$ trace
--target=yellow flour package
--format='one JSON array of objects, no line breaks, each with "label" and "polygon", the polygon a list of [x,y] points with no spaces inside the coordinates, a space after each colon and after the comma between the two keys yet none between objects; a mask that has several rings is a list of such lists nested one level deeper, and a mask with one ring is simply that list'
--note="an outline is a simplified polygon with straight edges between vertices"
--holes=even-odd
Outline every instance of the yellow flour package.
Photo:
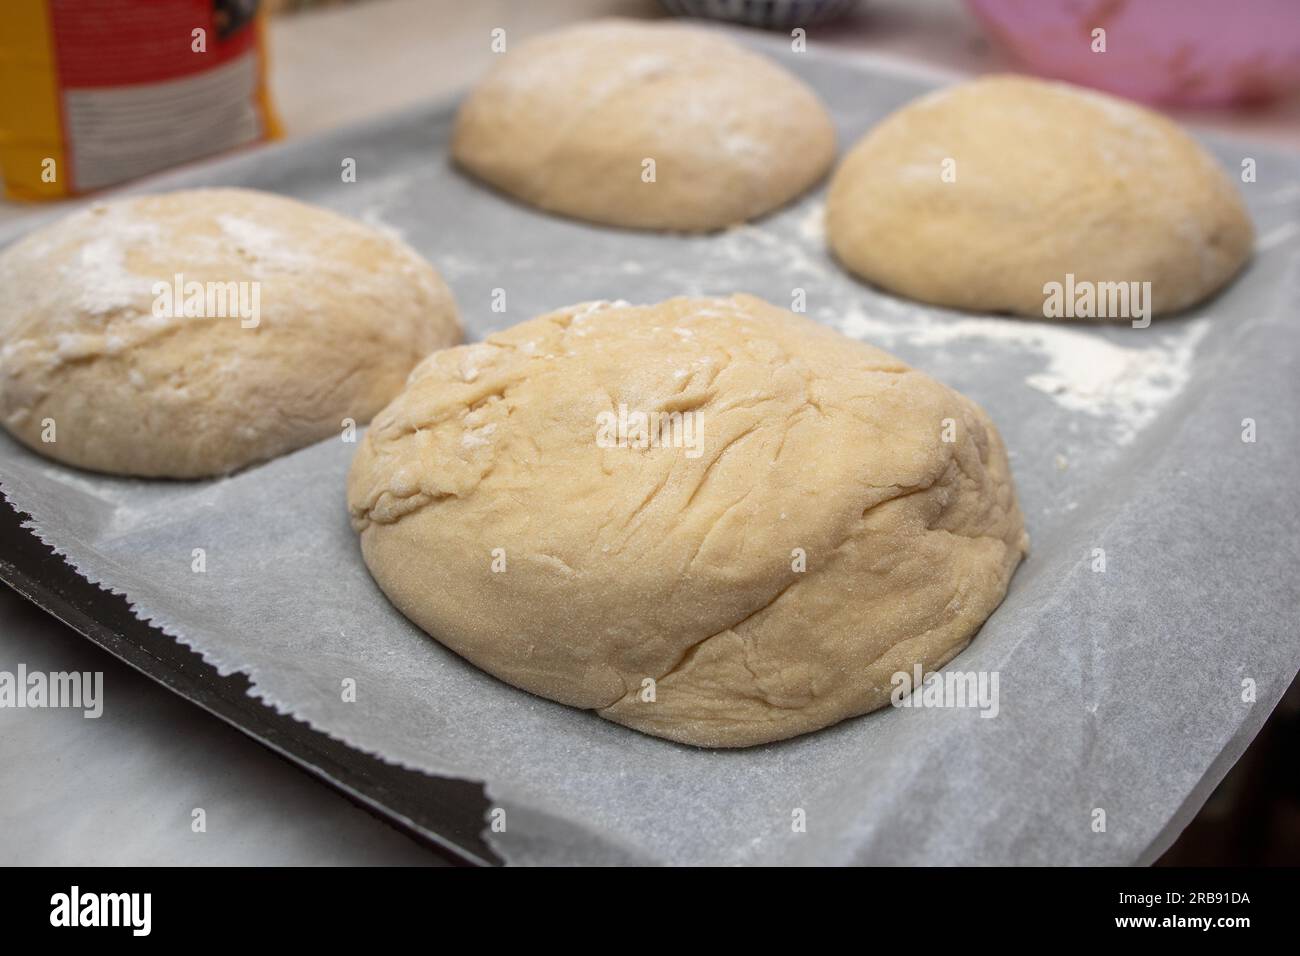
[{"label": "yellow flour package", "polygon": [[279,126],[267,94],[263,26],[258,0],[4,0],[0,5],[0,166],[9,195],[25,199],[54,198],[97,190],[175,165],[277,136]]}]

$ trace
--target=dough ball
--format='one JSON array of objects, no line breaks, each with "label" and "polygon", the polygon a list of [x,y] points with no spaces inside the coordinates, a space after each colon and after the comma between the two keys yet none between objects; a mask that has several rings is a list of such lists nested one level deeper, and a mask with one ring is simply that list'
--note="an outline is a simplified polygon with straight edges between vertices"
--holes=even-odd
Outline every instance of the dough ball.
[{"label": "dough ball", "polygon": [[1169,313],[1192,305],[1220,289],[1242,266],[1252,250],[1253,228],[1238,193],[1214,159],[1175,124],[1153,112],[1115,98],[1061,84],[1016,77],[989,77],[941,90],[913,102],[885,119],[852,148],[833,177],[827,208],[827,233],[833,252],[852,272],[886,289],[918,300],[963,309],[1044,317],[1045,283],[1066,283],[1067,274],[1089,282],[1150,282],[1152,313]]},{"label": "dough ball", "polygon": [[340,433],[345,417],[364,423],[400,391],[408,373],[429,352],[461,341],[452,295],[432,267],[401,241],[333,213],[276,195],[237,189],[210,189],[130,198],[95,204],[30,235],[0,253],[0,419],[9,432],[35,450],[62,462],[105,472],[152,477],[194,478],[224,473]]},{"label": "dough ball", "polygon": [[[748,295],[717,299],[679,298],[649,306],[590,302],[524,322],[476,344],[434,354],[416,369],[405,391],[377,416],[354,458],[348,485],[349,507],[365,561],[376,581],[402,613],[454,651],[510,684],[655,735],[703,747],[747,746],[811,731],[887,704],[894,672],[940,666],[962,650],[1001,600],[1027,543],[1003,444],[985,413],[968,399],[887,354]],[[654,680],[655,701],[640,699],[648,678]]]},{"label": "dough ball", "polygon": [[[812,91],[780,66],[715,34],[674,23],[604,20],[566,28],[533,39],[508,52],[462,105],[456,120],[452,156],[468,171],[510,195],[545,210],[593,222],[635,228],[689,231],[717,230],[763,215],[804,192],[827,172],[835,153],[835,132],[827,112]],[[654,182],[645,182],[646,160],[654,160]]]}]

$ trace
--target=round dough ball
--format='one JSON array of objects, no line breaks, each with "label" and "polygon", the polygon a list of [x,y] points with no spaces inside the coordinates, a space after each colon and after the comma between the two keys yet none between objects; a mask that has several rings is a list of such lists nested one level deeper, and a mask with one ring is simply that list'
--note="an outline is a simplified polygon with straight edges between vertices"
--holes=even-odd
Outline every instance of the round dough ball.
[{"label": "round dough ball", "polygon": [[[748,295],[719,299],[677,298],[650,307],[591,302],[524,322],[476,344],[434,354],[416,369],[405,391],[377,416],[354,458],[348,485],[349,508],[365,561],[381,588],[405,615],[456,653],[513,685],[655,735],[704,747],[748,746],[815,730],[888,703],[893,673],[940,666],[962,650],[1000,601],[1027,544],[1003,445],[985,413],[966,398],[887,354]],[[664,429],[647,445],[635,415],[682,415]],[[655,702],[640,700],[647,678],[655,681]]]},{"label": "round dough ball", "polygon": [[[533,39],[506,54],[463,104],[456,119],[452,157],[473,174],[514,197],[545,210],[593,222],[627,227],[695,232],[721,229],[765,214],[804,192],[827,172],[835,154],[835,133],[830,117],[814,93],[785,69],[715,34],[673,23],[606,20],[569,27]],[[654,182],[644,182],[646,160],[654,160]]]},{"label": "round dough ball", "polygon": [[[340,433],[345,417],[364,423],[400,391],[410,370],[429,352],[461,341],[452,295],[433,268],[403,242],[339,215],[276,195],[237,189],[208,189],[129,198],[96,204],[42,229],[0,252],[0,420],[11,434],[40,453],[66,463],[105,472],[150,477],[192,478],[221,474]],[[54,442],[42,440],[52,421]]]},{"label": "round dough ball", "polygon": [[963,309],[1044,317],[1045,283],[1066,283],[1068,273],[1078,282],[1150,282],[1152,313],[1174,312],[1202,300],[1225,284],[1248,260],[1254,231],[1239,194],[1211,156],[1175,124],[1148,110],[1108,96],[1057,83],[1000,75],[941,90],[910,103],[873,128],[848,154],[833,177],[827,205],[827,235],[834,253],[851,271],[881,287],[917,300]]}]

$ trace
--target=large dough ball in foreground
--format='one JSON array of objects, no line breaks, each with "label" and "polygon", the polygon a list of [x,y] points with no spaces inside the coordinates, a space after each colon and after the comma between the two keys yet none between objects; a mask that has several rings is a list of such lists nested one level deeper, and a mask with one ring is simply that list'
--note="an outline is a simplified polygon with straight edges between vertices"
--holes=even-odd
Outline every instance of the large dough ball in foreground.
[{"label": "large dough ball in foreground", "polygon": [[[531,40],[508,52],[459,109],[451,151],[458,163],[493,186],[541,209],[589,221],[626,227],[706,232],[740,223],[771,211],[804,192],[827,172],[835,153],[835,133],[829,116],[813,92],[786,70],[714,33],[676,24],[607,20],[565,28]],[[654,160],[654,182],[643,182],[646,159]]]},{"label": "large dough ball in foreground", "polygon": [[[406,390],[375,419],[353,461],[347,497],[365,561],[379,585],[402,612],[445,645],[508,683],[655,735],[701,746],[747,746],[811,731],[886,704],[895,672],[942,666],[964,647],[1001,600],[1027,544],[1003,445],[985,413],[965,397],[883,352],[748,295],[719,299],[678,298],[653,306],[599,303],[572,307],[522,323],[477,344],[437,353],[416,369]],[[634,415],[682,412],[662,441],[645,448]],[[640,700],[645,680],[655,680],[655,701]],[[621,413],[629,428],[603,431]]]},{"label": "large dough ball in foreground", "polygon": [[287,198],[248,190],[214,188],[101,202],[32,234],[0,253],[0,420],[15,437],[52,459],[92,469],[136,476],[188,478],[221,474],[340,433],[345,417],[364,423],[399,392],[409,371],[430,351],[460,342],[460,329],[450,292],[432,267],[405,244],[365,225]]},{"label": "large dough ball in foreground", "polygon": [[1206,298],[1230,279],[1250,256],[1253,228],[1236,189],[1211,156],[1176,125],[1157,114],[1111,97],[1061,84],[1016,77],[990,77],[938,91],[905,106],[875,127],[850,151],[833,177],[827,208],[828,239],[835,255],[852,271],[871,282],[914,299],[964,309],[1044,317],[1045,284],[1074,275],[1076,282],[1150,282],[1154,313],[1174,312]]}]

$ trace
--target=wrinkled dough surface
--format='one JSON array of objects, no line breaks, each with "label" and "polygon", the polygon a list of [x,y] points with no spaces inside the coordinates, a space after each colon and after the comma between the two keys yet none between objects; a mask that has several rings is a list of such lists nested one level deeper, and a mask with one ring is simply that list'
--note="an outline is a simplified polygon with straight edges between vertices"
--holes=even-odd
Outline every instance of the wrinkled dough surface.
[{"label": "wrinkled dough surface", "polygon": [[[349,476],[348,502],[366,564],[394,604],[427,632],[483,669],[519,687],[659,736],[702,746],[741,746],[792,737],[887,703],[892,673],[918,662],[935,667],[959,652],[999,602],[1027,544],[1002,442],[984,412],[966,398],[883,352],[747,295],[718,299],[674,299],[651,307],[591,302],[525,322],[476,344],[434,354],[414,371],[406,390],[376,418],[359,448]],[[622,405],[630,410],[698,412],[704,430],[698,458],[676,447],[600,447],[597,417]],[[638,699],[646,677],[657,681],[655,703]],[[505,557],[505,571],[493,572],[493,555]],[[947,420],[955,441],[941,440]],[[807,570],[793,570],[800,551]]]}]

